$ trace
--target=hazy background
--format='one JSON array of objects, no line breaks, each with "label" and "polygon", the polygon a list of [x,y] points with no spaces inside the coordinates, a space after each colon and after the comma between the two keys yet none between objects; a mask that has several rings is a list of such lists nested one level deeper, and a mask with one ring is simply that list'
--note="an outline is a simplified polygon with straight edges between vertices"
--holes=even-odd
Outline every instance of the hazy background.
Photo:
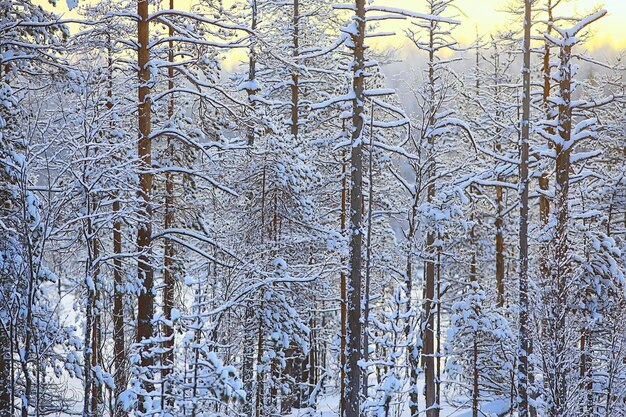
[{"label": "hazy background", "polygon": [[[596,27],[593,41],[588,45],[595,49],[607,47],[617,50],[626,48],[626,0],[606,0],[602,1],[590,0],[568,0],[558,7],[562,15],[582,15],[602,5],[609,13]],[[480,35],[492,33],[500,29],[506,29],[510,19],[503,11],[509,3],[515,3],[515,0],[458,0],[454,3],[459,7],[458,18],[463,23],[460,28],[455,31],[457,38],[461,43],[471,43],[476,37],[477,30]],[[374,4],[382,4],[394,7],[398,7],[420,12],[426,12],[426,2],[421,0],[377,0]],[[65,17],[77,17],[75,11],[69,11],[65,0],[57,0],[58,4],[55,8],[46,0],[34,0],[34,2]],[[191,0],[175,0],[178,8],[187,8]],[[394,43],[401,41],[397,39],[388,39],[383,42]],[[93,0],[79,0],[79,3],[87,3]],[[225,5],[233,0],[224,0]]]},{"label": "hazy background", "polygon": [[[588,41],[577,52],[587,53],[602,62],[611,63],[626,49],[626,0],[565,0],[558,8],[558,16],[583,16],[601,7],[609,12],[598,24],[593,25]],[[521,19],[506,12],[512,5],[521,6],[521,0],[456,0],[455,4],[457,10],[449,9],[449,15],[463,22],[452,31],[460,47],[471,47],[478,37],[487,42],[490,35],[500,31],[521,30]],[[401,88],[420,81],[423,65],[423,56],[408,40],[404,32],[411,24],[409,20],[403,22],[395,20],[384,24],[378,30],[396,32],[396,36],[389,36],[370,41],[373,48],[381,51],[393,49],[393,53],[383,55],[382,61],[391,61],[384,65],[384,71],[390,85],[396,88],[411,112],[415,108],[410,97],[409,88]],[[243,49],[238,49],[225,55],[223,68],[228,72],[245,70],[247,51]],[[373,3],[427,13],[426,0],[375,0]],[[56,6],[51,5],[49,0],[32,0],[64,18],[78,18],[77,10],[68,10],[67,0],[56,0]],[[455,54],[463,59],[452,66],[457,72],[474,71],[474,50]],[[186,10],[196,0],[174,0],[176,8]],[[588,64],[581,61],[581,75],[585,77]],[[91,2],[96,0],[79,0],[79,5]],[[223,0],[225,7],[236,0]],[[537,7],[543,6],[544,0],[537,0]],[[71,29],[75,29],[78,25],[70,25]],[[285,6],[291,13],[290,6]],[[605,70],[598,68],[600,72]]]}]

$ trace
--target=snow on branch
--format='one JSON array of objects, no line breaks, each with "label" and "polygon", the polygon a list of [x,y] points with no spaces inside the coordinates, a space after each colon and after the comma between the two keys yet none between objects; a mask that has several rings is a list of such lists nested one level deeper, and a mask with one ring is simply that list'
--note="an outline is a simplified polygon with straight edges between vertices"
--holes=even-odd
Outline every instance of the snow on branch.
[{"label": "snow on branch", "polygon": [[551,23],[551,27],[560,35],[560,39],[544,32],[545,39],[557,46],[563,47],[572,46],[580,42],[581,38],[577,37],[577,34],[585,28],[606,15],[608,11],[602,9],[581,19],[573,26],[569,28],[560,28],[553,23]]},{"label": "snow on branch", "polygon": [[243,31],[251,34],[255,33],[251,29],[241,25],[236,25],[225,23],[222,21],[215,19],[211,19],[201,16],[197,14],[183,11],[179,10],[166,9],[164,10],[160,10],[148,16],[148,21],[154,20],[159,18],[163,16],[176,16],[183,17],[203,23],[214,25],[224,29]]},{"label": "snow on branch", "polygon": [[[453,25],[459,25],[462,23],[458,20],[435,15],[419,13],[400,8],[377,5],[372,5],[365,8],[366,13],[371,12],[377,12],[386,13],[388,18],[392,18],[400,19],[411,18],[427,20],[429,21],[445,23]],[[349,10],[353,11],[356,10],[355,5],[341,4],[336,4],[332,7],[337,10]],[[378,20],[383,20],[379,18]]]},{"label": "snow on branch", "polygon": [[323,102],[319,103],[312,104],[311,107],[312,110],[319,110],[338,103],[354,100],[356,97],[353,91],[345,95],[333,97]]},{"label": "snow on branch", "polygon": [[[172,234],[173,235],[180,235],[192,238],[208,244],[217,248],[221,251],[230,256],[238,260],[239,260],[235,254],[228,249],[223,247],[212,239],[207,236],[193,231],[188,229],[172,228],[160,231],[159,233],[153,234],[151,238],[154,240],[162,237],[166,237],[170,238]],[[212,255],[208,255],[206,257],[208,258]]]},{"label": "snow on branch", "polygon": [[431,21],[445,23],[453,25],[459,25],[462,23],[457,20],[440,16],[427,14],[418,13],[404,9],[385,6],[377,6],[372,6],[366,7],[366,12],[374,11],[379,12],[394,14],[411,18],[421,19]]},{"label": "snow on branch", "polygon": [[187,169],[182,167],[163,167],[152,170],[156,173],[179,173],[197,177],[203,179],[209,183],[216,188],[226,193],[236,197],[238,196],[237,192],[217,182],[213,179],[207,176],[196,170]]}]

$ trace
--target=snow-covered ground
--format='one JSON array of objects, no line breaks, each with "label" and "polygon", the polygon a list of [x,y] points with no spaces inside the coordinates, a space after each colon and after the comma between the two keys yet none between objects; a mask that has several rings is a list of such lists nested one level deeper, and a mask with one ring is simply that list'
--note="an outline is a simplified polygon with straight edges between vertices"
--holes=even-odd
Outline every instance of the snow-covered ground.
[{"label": "snow-covered ground", "polygon": [[[307,409],[294,409],[292,413],[285,417],[335,417],[339,415],[339,394],[334,394],[322,397],[315,410]],[[481,405],[481,416],[492,417],[501,416],[505,414],[509,411],[509,400],[497,399]],[[462,407],[460,408],[444,403],[442,406],[440,414],[441,417],[472,417],[472,412],[471,408]],[[407,404],[401,414],[392,414],[397,417],[408,417],[410,412]],[[420,403],[420,410],[424,411],[424,404]]]},{"label": "snow-covered ground", "polygon": [[[315,410],[309,409],[294,409],[287,417],[335,417],[339,416],[339,407],[340,397],[336,390],[320,395]],[[467,398],[455,398],[454,401],[457,405],[448,404],[443,394],[440,417],[472,417],[471,403],[471,399]],[[510,403],[508,399],[493,399],[484,401],[480,405],[480,416],[485,417],[498,417],[508,414],[510,407]],[[406,393],[400,403],[403,404],[401,412],[398,411],[399,405],[397,396],[393,399],[394,407],[394,412],[389,416],[398,417],[409,417],[409,409]],[[419,409],[422,415],[425,409],[424,397],[420,395],[419,402]],[[419,378],[418,385],[420,392],[423,392],[423,378]]]}]

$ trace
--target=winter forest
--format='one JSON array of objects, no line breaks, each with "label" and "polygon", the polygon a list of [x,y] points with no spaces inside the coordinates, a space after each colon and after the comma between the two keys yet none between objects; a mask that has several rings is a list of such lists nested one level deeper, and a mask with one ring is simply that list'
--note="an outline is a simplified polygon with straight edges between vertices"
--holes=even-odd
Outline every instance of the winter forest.
[{"label": "winter forest", "polygon": [[626,405],[626,63],[618,51],[607,58],[590,52],[589,43],[613,10],[589,0],[572,13],[567,0],[502,0],[498,6],[507,30],[477,34],[470,43],[458,40],[465,13],[456,0],[405,1],[406,10],[387,0],[66,0],[72,17],[57,14],[57,0],[0,0],[0,416],[168,417],[625,417]]}]

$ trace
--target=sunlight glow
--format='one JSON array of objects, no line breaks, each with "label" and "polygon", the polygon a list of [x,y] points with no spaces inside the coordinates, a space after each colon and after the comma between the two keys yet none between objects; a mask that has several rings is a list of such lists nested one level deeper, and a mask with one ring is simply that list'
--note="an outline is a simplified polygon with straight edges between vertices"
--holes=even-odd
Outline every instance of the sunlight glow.
[{"label": "sunlight glow", "polygon": [[[567,0],[559,6],[559,16],[585,15],[600,7],[606,8],[608,14],[594,30],[593,35],[585,45],[591,50],[612,52],[626,49],[626,32],[623,27],[626,22],[626,0]],[[457,39],[462,45],[470,45],[476,38],[477,34],[483,36],[515,28],[516,24],[505,10],[508,4],[516,4],[515,0],[456,0],[455,4],[459,10],[456,18],[463,22],[454,32]],[[422,0],[376,0],[375,3],[422,12],[426,12],[426,2]],[[52,7],[47,0],[32,0],[36,3],[66,18],[77,17],[76,9],[69,11],[66,0],[57,0],[57,7]],[[398,36],[392,37],[386,37],[376,41],[376,46],[399,46],[404,45],[406,41],[401,31],[395,28]],[[179,8],[185,9],[192,0],[175,0]],[[229,57],[228,61],[234,61],[242,57],[244,52],[240,51],[233,56]],[[79,4],[90,2],[95,0],[79,0]],[[225,5],[234,0],[224,0]],[[537,2],[542,5],[543,0]]]}]

